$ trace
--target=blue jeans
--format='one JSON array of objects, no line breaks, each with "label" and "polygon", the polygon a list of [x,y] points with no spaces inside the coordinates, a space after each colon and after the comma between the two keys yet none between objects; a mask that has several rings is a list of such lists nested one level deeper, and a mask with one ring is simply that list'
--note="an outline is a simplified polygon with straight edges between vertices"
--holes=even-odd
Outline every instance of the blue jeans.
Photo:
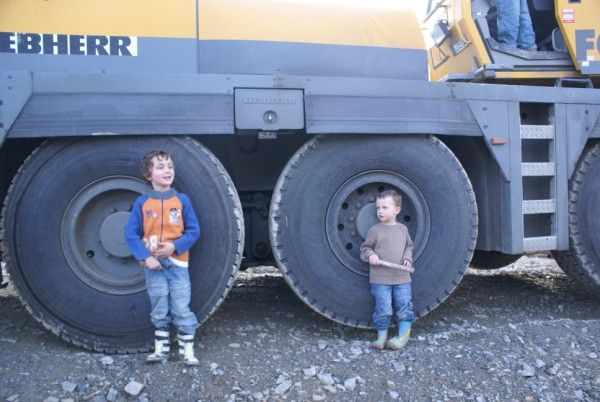
[{"label": "blue jeans", "polygon": [[535,35],[533,30],[532,23],[527,3],[527,0],[496,0],[496,4],[498,12],[497,22],[498,36],[499,42],[512,46],[517,46],[524,49],[528,49],[535,46]]},{"label": "blue jeans", "polygon": [[189,334],[194,334],[199,325],[195,314],[190,310],[189,306],[191,295],[191,289],[188,268],[179,267],[166,258],[159,261],[163,268],[159,270],[153,270],[145,268],[146,285],[151,307],[151,320],[156,328],[168,327],[172,322],[176,325],[179,331]]},{"label": "blue jeans", "polygon": [[411,282],[399,285],[393,285],[371,284],[371,293],[375,300],[375,309],[372,318],[373,323],[378,331],[388,330],[393,312],[396,320],[398,324],[402,321],[414,322]]}]

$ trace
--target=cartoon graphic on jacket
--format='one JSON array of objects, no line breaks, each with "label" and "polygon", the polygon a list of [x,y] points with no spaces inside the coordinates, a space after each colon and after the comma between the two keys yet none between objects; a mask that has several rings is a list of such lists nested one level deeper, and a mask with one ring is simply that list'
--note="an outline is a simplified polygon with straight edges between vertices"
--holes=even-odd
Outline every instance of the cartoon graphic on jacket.
[{"label": "cartoon graphic on jacket", "polygon": [[130,218],[125,230],[126,240],[136,260],[141,261],[154,254],[158,249],[159,242],[171,242],[175,247],[176,252],[168,257],[173,263],[181,267],[188,267],[189,255],[189,249],[200,236],[200,226],[188,197],[184,194],[178,193],[174,188],[164,192],[150,191],[137,199],[132,209]]}]

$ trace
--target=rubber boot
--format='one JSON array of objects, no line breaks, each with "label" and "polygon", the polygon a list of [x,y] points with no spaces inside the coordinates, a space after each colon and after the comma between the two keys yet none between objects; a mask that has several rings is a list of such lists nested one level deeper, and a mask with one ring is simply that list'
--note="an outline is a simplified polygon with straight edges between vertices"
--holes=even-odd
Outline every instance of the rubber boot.
[{"label": "rubber boot", "polygon": [[408,342],[410,336],[411,328],[411,322],[407,321],[401,321],[398,327],[398,335],[388,340],[386,345],[388,349],[395,350],[399,350],[403,348]]},{"label": "rubber boot", "polygon": [[146,357],[146,363],[161,363],[166,361],[170,350],[170,333],[168,328],[160,328],[155,331],[155,347],[154,352]]},{"label": "rubber boot", "polygon": [[192,366],[199,365],[199,360],[195,357],[194,352],[194,335],[181,332],[178,333],[179,355],[183,360],[185,365]]},{"label": "rubber boot", "polygon": [[384,349],[386,343],[387,337],[387,330],[382,330],[384,331],[378,331],[378,336],[376,340],[371,343],[371,347],[375,349],[380,350]]}]

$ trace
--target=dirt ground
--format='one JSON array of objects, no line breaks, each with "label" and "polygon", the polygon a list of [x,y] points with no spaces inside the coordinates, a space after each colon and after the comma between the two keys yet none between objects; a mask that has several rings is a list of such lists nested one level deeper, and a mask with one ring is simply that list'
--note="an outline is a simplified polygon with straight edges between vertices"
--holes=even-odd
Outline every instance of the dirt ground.
[{"label": "dirt ground", "polygon": [[509,267],[491,271],[469,271],[454,294],[441,306],[415,324],[411,341],[402,352],[369,350],[372,332],[344,327],[322,318],[297,299],[275,268],[269,267],[254,268],[240,274],[234,288],[218,311],[200,330],[196,341],[201,365],[196,368],[186,368],[176,359],[150,367],[143,362],[144,355],[107,355],[92,353],[67,344],[47,331],[27,314],[11,286],[0,291],[0,399],[8,401],[161,401],[288,400],[367,401],[406,400],[545,401],[600,400],[600,297],[579,288],[568,280],[552,259],[524,257]]}]

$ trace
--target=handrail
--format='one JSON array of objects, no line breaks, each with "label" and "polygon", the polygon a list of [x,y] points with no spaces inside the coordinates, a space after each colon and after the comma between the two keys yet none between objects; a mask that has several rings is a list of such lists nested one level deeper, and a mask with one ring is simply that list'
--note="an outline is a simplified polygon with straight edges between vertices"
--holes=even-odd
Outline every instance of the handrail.
[{"label": "handrail", "polygon": [[427,14],[422,21],[422,23],[424,23],[440,8],[445,5],[446,0],[439,0],[433,8]]}]

